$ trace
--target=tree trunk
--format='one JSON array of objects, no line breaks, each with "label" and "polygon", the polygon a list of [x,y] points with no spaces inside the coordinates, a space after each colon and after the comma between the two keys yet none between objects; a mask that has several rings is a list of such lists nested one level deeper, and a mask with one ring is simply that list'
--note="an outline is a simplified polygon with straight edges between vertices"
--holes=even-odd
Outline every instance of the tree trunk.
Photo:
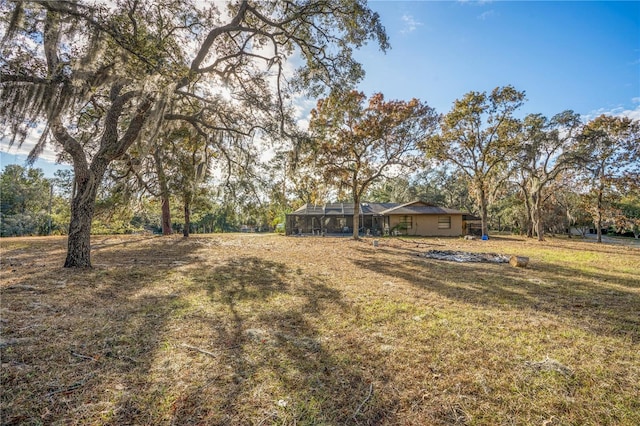
[{"label": "tree trunk", "polygon": [[527,181],[523,179],[519,184],[521,190],[523,195],[525,205],[526,217],[526,224],[525,222],[526,230],[526,234],[527,238],[533,238],[533,234],[534,228],[532,216],[532,207],[531,196],[530,192],[527,188]]},{"label": "tree trunk", "polygon": [[189,237],[190,233],[190,197],[189,195],[185,195],[184,206],[184,214],[185,218],[184,221],[183,236],[185,237]]},{"label": "tree trunk", "polygon": [[163,168],[163,159],[161,147],[157,147],[153,154],[154,161],[160,192],[162,217],[161,222],[163,235],[169,235],[173,234],[173,231],[171,223],[170,204],[170,193],[166,175]]},{"label": "tree trunk", "polygon": [[170,203],[168,194],[166,194],[163,192],[161,196],[162,201],[161,204],[162,217],[161,219],[162,231],[163,235],[169,235],[173,234],[171,222]]},{"label": "tree trunk", "polygon": [[604,191],[602,187],[600,187],[598,192],[597,205],[597,218],[596,222],[597,242],[602,244],[602,229],[603,207],[603,191]]},{"label": "tree trunk", "polygon": [[118,140],[118,131],[119,119],[125,106],[135,95],[134,91],[119,95],[125,84],[123,80],[119,80],[112,84],[110,95],[112,103],[105,117],[104,131],[100,139],[100,149],[88,166],[84,147],[66,131],[59,118],[55,116],[50,117],[51,131],[54,137],[73,158],[74,174],[77,189],[71,202],[71,217],[69,229],[67,258],[63,267],[91,267],[90,254],[90,236],[97,192],[99,186],[110,162],[121,157],[136,139],[146,119],[148,111],[154,103],[150,98],[144,98],[138,106],[128,125],[126,132]]},{"label": "tree trunk", "polygon": [[541,208],[541,198],[540,193],[536,191],[532,193],[532,201],[531,205],[532,211],[531,217],[534,229],[537,236],[538,241],[544,241],[544,234],[542,217]]},{"label": "tree trunk", "polygon": [[483,189],[481,187],[478,191],[478,198],[480,210],[481,217],[481,221],[482,235],[488,235],[488,212],[486,195]]},{"label": "tree trunk", "polygon": [[527,218],[526,219],[526,234],[527,238],[533,238],[534,224],[533,226],[532,211],[533,209],[531,201],[529,195],[525,193],[525,206]]},{"label": "tree trunk", "polygon": [[103,173],[98,175],[89,171],[89,177],[80,181],[76,179],[77,189],[71,203],[71,215],[68,238],[68,248],[64,268],[91,268],[90,251],[90,239],[92,220],[94,213],[95,203],[98,187],[102,179]]},{"label": "tree trunk", "polygon": [[354,194],[354,206],[353,227],[353,239],[358,240],[359,238],[359,228],[360,206],[360,200],[358,196]]}]

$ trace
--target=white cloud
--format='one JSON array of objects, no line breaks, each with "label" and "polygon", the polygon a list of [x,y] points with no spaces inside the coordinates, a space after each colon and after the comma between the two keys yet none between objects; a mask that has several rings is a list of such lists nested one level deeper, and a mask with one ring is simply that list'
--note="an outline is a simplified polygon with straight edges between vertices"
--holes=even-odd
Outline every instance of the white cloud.
[{"label": "white cloud", "polygon": [[489,4],[493,2],[493,0],[458,0],[458,3],[472,5],[478,6],[482,6],[486,4]]},{"label": "white cloud", "polygon": [[632,98],[631,102],[635,104],[640,104],[640,97],[636,97]]},{"label": "white cloud", "polygon": [[488,10],[490,11],[486,11],[481,14],[477,16],[477,19],[482,20],[486,20],[494,16],[495,14],[494,10]]},{"label": "white cloud", "polygon": [[403,34],[404,34],[415,31],[418,27],[424,25],[420,22],[415,20],[413,16],[412,15],[404,14],[401,18],[404,24],[403,30],[399,31]]},{"label": "white cloud", "polygon": [[[10,155],[22,155],[27,156],[35,146],[39,139],[44,129],[44,125],[40,124],[32,131],[28,135],[24,142],[20,146],[16,143],[9,147],[10,137],[5,136],[0,137],[0,152]],[[49,142],[38,157],[38,158],[45,161],[55,163],[57,158],[57,153],[53,148]]]},{"label": "white cloud", "polygon": [[[587,121],[591,120],[601,115],[608,115],[618,117],[627,117],[633,120],[640,120],[640,105],[636,105],[634,109],[628,109],[623,107],[619,107],[610,109],[600,108],[602,109],[595,110],[585,115],[583,115],[583,119]],[[632,101],[635,105],[636,104],[640,103],[640,98],[633,98]]]}]

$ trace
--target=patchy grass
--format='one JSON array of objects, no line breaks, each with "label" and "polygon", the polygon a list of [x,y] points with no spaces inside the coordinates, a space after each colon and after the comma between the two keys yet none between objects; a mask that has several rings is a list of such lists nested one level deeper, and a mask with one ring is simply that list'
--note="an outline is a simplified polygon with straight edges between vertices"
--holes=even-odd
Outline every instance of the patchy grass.
[{"label": "patchy grass", "polygon": [[[497,237],[485,242],[456,239],[381,239],[379,247],[346,239],[243,235],[180,237],[93,237],[93,270],[64,270],[65,239],[57,238],[2,239],[1,392],[2,424],[76,424],[331,425],[354,424],[427,425],[640,425],[640,249],[554,238],[544,243],[512,237]],[[502,264],[467,264],[438,261],[415,256],[431,248],[530,256],[529,268],[521,269]]]}]

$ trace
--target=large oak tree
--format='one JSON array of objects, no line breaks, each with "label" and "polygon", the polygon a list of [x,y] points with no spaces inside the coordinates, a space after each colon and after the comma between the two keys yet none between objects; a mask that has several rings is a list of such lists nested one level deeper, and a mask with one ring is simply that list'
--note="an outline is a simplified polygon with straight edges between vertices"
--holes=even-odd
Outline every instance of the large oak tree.
[{"label": "large oak tree", "polygon": [[519,171],[522,179],[522,187],[525,198],[525,203],[529,212],[528,216],[532,222],[532,227],[536,234],[539,241],[544,241],[543,204],[547,187],[554,183],[561,173],[579,164],[585,156],[578,143],[578,136],[582,126],[580,116],[572,111],[565,111],[549,119],[540,114],[531,114],[525,117],[521,133],[520,151],[514,164]]},{"label": "large oak tree", "polygon": [[[56,1],[0,2],[0,24],[3,34],[0,67],[0,124],[7,128],[11,141],[20,144],[37,123],[44,124],[42,135],[32,152],[32,158],[36,157],[47,143],[53,143],[74,166],[76,190],[72,201],[66,267],[90,267],[90,235],[97,191],[110,163],[124,155],[135,140],[141,137],[153,139],[168,119],[184,121],[203,129],[247,133],[255,129],[240,128],[233,122],[207,122],[209,117],[226,108],[249,108],[263,113],[261,118],[285,120],[290,87],[317,94],[326,85],[348,85],[362,77],[363,71],[352,57],[352,50],[373,39],[385,50],[387,44],[386,35],[377,15],[368,9],[364,0],[233,1],[220,8],[220,3],[203,3],[195,0]],[[186,99],[195,99],[203,106],[197,112],[181,110]],[[295,56],[300,65],[294,72],[287,73],[288,60]],[[231,93],[231,99],[224,103],[214,94]]]},{"label": "large oak tree", "polygon": [[361,198],[374,182],[384,177],[391,177],[416,166],[419,160],[418,145],[421,141],[430,136],[435,129],[438,117],[434,109],[415,99],[408,101],[385,101],[383,95],[379,93],[373,95],[367,100],[363,92],[353,91],[334,91],[329,97],[320,100],[312,112],[309,127],[312,137],[312,143],[306,155],[307,163],[313,163],[325,179],[339,188],[348,190],[354,203],[353,236],[356,240],[359,236],[359,211]]},{"label": "large oak tree", "polygon": [[624,188],[640,188],[639,180],[640,176],[640,121],[624,117],[617,117],[602,115],[587,123],[580,137],[581,142],[585,145],[585,152],[589,153],[584,159],[585,165],[582,183],[589,189],[586,195],[590,205],[589,210],[596,228],[598,242],[602,242],[602,230],[603,224],[612,206],[612,198],[617,199]]},{"label": "large oak tree", "polygon": [[506,166],[517,150],[517,140],[520,124],[513,114],[524,102],[525,94],[510,86],[495,88],[491,93],[481,92],[470,92],[456,101],[450,112],[444,115],[440,121],[440,130],[437,135],[427,140],[425,144],[427,155],[438,160],[454,164],[460,172],[465,174],[469,180],[478,205],[482,222],[482,235],[488,235],[488,209],[490,196],[504,179]]}]

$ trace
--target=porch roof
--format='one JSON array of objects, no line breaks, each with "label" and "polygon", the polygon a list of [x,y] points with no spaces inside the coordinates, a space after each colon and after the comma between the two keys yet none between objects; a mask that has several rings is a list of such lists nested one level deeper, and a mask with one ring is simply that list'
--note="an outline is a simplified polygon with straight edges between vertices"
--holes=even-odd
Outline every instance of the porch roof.
[{"label": "porch roof", "polygon": [[[306,204],[298,209],[291,213],[291,215],[308,216],[352,216],[354,213],[354,203],[328,203],[323,205]],[[370,203],[364,202],[360,204],[360,213],[363,215],[381,215],[383,211],[398,205],[397,203]]]}]

